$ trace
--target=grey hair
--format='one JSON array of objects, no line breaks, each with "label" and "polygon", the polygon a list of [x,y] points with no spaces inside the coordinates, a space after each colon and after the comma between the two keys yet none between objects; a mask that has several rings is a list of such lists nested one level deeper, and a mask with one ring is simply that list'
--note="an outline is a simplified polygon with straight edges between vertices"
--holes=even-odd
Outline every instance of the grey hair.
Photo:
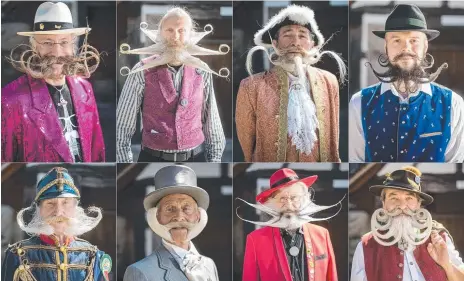
[{"label": "grey hair", "polygon": [[190,32],[195,31],[197,24],[192,18],[190,14],[185,8],[179,7],[174,7],[169,10],[166,13],[161,19],[158,24],[159,30],[161,30],[163,22],[171,17],[184,18],[188,19],[188,20],[190,24]]}]

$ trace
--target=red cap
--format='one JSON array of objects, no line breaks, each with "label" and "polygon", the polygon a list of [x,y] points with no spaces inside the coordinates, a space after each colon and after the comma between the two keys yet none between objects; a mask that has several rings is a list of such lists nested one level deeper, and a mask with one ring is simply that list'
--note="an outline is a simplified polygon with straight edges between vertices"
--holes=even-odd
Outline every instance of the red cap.
[{"label": "red cap", "polygon": [[298,182],[303,182],[309,189],[313,183],[317,180],[318,176],[316,175],[308,177],[301,179],[300,180],[298,176],[292,169],[284,168],[276,171],[270,178],[270,188],[262,192],[256,196],[256,200],[260,203],[264,203],[268,198],[273,193],[279,189],[292,185]]}]

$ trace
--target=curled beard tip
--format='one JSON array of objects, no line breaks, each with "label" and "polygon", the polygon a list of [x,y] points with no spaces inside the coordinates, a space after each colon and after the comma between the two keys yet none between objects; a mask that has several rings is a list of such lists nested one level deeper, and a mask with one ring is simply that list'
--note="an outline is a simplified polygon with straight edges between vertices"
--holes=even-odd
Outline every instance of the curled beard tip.
[{"label": "curled beard tip", "polygon": [[204,32],[211,33],[213,30],[213,26],[210,24],[206,24],[204,27]]},{"label": "curled beard tip", "polygon": [[[221,44],[218,49],[219,52],[223,54],[225,54],[229,53],[230,49],[230,48],[231,47],[226,44]],[[226,48],[226,50],[224,51],[221,49]]]},{"label": "curled beard tip", "polygon": [[120,49],[120,53],[123,54],[129,54],[131,49],[130,45],[127,43],[123,43],[122,45],[121,43]]},{"label": "curled beard tip", "polygon": [[128,76],[130,74],[131,70],[129,67],[125,66],[126,67],[122,67],[120,70],[121,77],[122,76]]},{"label": "curled beard tip", "polygon": [[148,23],[146,22],[141,22],[140,25],[140,29],[142,29],[143,30],[148,28]]}]

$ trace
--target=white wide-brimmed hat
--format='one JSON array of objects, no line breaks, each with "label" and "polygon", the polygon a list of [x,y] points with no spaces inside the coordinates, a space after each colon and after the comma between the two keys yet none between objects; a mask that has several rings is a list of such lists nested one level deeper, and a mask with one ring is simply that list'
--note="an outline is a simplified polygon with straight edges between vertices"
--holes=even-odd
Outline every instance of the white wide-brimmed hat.
[{"label": "white wide-brimmed hat", "polygon": [[50,2],[43,2],[38,8],[35,15],[33,31],[27,32],[19,32],[16,34],[23,36],[30,36],[44,34],[42,35],[59,34],[68,34],[81,35],[91,30],[92,29],[87,27],[79,28],[74,28],[71,12],[67,5],[61,2],[54,3]]},{"label": "white wide-brimmed hat", "polygon": [[171,194],[185,194],[191,196],[197,203],[200,208],[207,210],[209,203],[209,195],[205,190],[197,186],[197,178],[195,172],[189,167],[182,165],[172,165],[160,169],[155,175],[154,182],[155,190],[147,195],[144,200],[144,207],[146,211],[156,206],[159,201],[164,197]]}]

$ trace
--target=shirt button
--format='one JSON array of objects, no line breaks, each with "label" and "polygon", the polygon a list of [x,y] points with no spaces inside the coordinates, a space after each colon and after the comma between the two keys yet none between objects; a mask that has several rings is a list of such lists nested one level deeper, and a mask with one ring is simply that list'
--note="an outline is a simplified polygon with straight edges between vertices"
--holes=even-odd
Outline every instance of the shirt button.
[{"label": "shirt button", "polygon": [[405,152],[402,150],[399,152],[402,154]]},{"label": "shirt button", "polygon": [[406,107],[403,107],[403,110],[406,110]]},{"label": "shirt button", "polygon": [[402,265],[404,264],[400,263],[397,265],[401,268],[404,266]]},{"label": "shirt button", "polygon": [[410,265],[413,265],[413,262],[410,262]]},{"label": "shirt button", "polygon": [[404,136],[401,136],[401,139],[404,139]]}]

